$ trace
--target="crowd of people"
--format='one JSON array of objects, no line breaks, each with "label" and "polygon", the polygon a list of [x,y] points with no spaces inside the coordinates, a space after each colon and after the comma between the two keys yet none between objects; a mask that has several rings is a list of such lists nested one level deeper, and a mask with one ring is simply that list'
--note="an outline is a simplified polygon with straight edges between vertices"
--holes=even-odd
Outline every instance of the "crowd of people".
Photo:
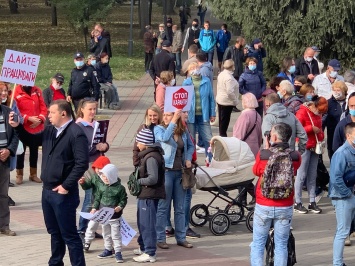
[{"label": "crowd of people", "polygon": [[[149,73],[155,85],[154,104],[146,110],[144,123],[137,130],[133,151],[133,166],[137,168],[141,190],[137,198],[138,249],[134,250],[136,262],[155,262],[157,249],[169,249],[166,238],[174,235],[177,245],[186,248],[194,247],[187,239],[201,237],[189,227],[189,213],[193,189],[184,189],[181,182],[183,170],[191,167],[196,159],[196,146],[204,148],[207,163],[212,155],[208,150],[212,136],[211,124],[218,118],[219,136],[227,137],[232,114],[241,99],[243,109],[234,124],[231,135],[247,143],[255,157],[253,172],[258,178],[255,186],[251,183],[246,190],[253,199],[247,204],[247,192],[239,198],[242,204],[254,206],[253,240],[251,246],[251,265],[263,265],[264,251],[270,227],[274,227],[275,243],[275,265],[287,265],[287,245],[293,214],[322,213],[318,203],[325,192],[317,183],[317,168],[322,157],[325,138],[330,162],[329,196],[336,211],[337,226],[334,240],[333,265],[343,265],[343,248],[354,229],[351,225],[355,214],[353,188],[355,184],[353,158],[355,150],[355,71],[346,69],[340,76],[341,65],[338,59],[329,60],[323,73],[324,64],[317,59],[318,47],[307,47],[300,58],[284,57],[280,66],[280,73],[270,79],[264,77],[263,59],[268,55],[261,39],[255,38],[248,46],[242,36],[237,37],[234,45],[230,45],[231,35],[225,23],[217,32],[211,29],[209,21],[203,21],[203,28],[199,28],[198,19],[194,19],[184,35],[169,17],[166,24],[160,24],[158,34],[148,25],[144,36],[145,56],[145,71]],[[118,169],[104,154],[110,149],[107,142],[93,143],[93,137],[97,128],[95,117],[100,97],[104,94],[107,108],[118,109],[119,98],[108,62],[112,56],[109,33],[98,23],[92,32],[91,51],[86,63],[83,53],[77,52],[74,56],[75,67],[72,71],[67,96],[63,88],[64,76],[57,72],[50,80],[50,86],[42,92],[38,87],[18,85],[12,93],[7,83],[0,83],[2,104],[0,110],[0,233],[10,236],[17,234],[9,228],[10,216],[9,205],[16,204],[8,195],[10,171],[16,169],[16,184],[23,184],[24,157],[26,146],[30,151],[30,173],[29,180],[43,185],[42,206],[46,228],[51,237],[52,254],[49,265],[62,265],[67,245],[72,265],[85,265],[84,251],[88,252],[94,237],[104,237],[104,249],[97,258],[115,257],[117,263],[123,263],[120,223],[122,214],[127,202],[127,193],[118,176]],[[177,85],[176,75],[186,76],[181,85],[193,85],[193,95],[189,111],[166,112],[164,104],[166,87]],[[105,207],[114,208],[114,213],[108,224],[102,226],[102,236],[96,233],[99,223],[81,218],[77,231],[76,210],[79,205],[79,184],[86,191],[82,211],[94,213]],[[215,96],[214,91],[213,56],[217,51],[218,71]],[[41,179],[37,175],[38,146],[43,150]],[[183,6],[181,16],[181,27],[187,20],[187,10]],[[302,203],[302,189],[308,192],[308,206]],[[187,47],[188,59],[181,63],[181,55]],[[18,152],[19,141],[23,146],[22,154]],[[170,216],[173,207],[174,227]],[[200,17],[205,10],[200,6]]]}]

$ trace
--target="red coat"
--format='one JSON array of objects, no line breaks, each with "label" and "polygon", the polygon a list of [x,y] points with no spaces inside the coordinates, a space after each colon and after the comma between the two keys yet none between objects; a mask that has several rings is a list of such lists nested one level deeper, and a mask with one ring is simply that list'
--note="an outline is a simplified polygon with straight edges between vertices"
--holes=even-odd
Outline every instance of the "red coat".
[{"label": "red coat", "polygon": [[324,133],[322,130],[322,119],[320,115],[316,115],[312,112],[305,106],[303,105],[302,104],[299,110],[296,114],[296,116],[300,122],[303,126],[307,134],[308,140],[306,145],[306,149],[316,148],[316,139],[315,134],[313,130],[312,125],[310,118],[312,119],[314,126],[318,127],[321,131],[317,134],[318,140],[318,141],[322,141],[324,138]]},{"label": "red coat", "polygon": [[[271,199],[264,197],[262,193],[260,184],[261,180],[261,177],[263,174],[269,158],[271,155],[271,151],[264,149],[257,153],[255,163],[253,167],[253,171],[254,175],[258,176],[259,178],[257,182],[255,190],[256,190],[255,197],[256,195],[256,203],[265,206],[280,207],[284,207],[293,206],[293,201],[294,193],[293,191],[288,198],[275,200],[276,199]],[[297,170],[301,164],[301,157],[300,152],[294,151],[290,153],[293,163],[294,170],[294,174],[296,177]]]},{"label": "red coat", "polygon": [[[24,92],[21,85],[18,85],[15,90],[14,98],[20,111],[20,112],[24,119],[24,123],[23,125],[25,130],[30,133],[33,134],[40,132],[44,130],[44,123],[46,119],[47,109],[43,98],[41,89],[33,85],[31,92],[31,96]],[[32,123],[27,119],[31,116],[38,116],[38,118],[42,120],[41,124],[34,128],[29,128]]]}]

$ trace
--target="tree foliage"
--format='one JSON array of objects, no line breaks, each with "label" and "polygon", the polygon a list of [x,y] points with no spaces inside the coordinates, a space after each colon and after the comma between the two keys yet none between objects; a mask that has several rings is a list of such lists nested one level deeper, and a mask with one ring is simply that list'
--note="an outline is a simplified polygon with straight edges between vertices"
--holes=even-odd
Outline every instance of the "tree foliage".
[{"label": "tree foliage", "polygon": [[355,37],[355,18],[354,14],[355,10],[355,1],[341,0],[255,0],[226,0],[222,1],[218,0],[209,0],[209,5],[212,6],[213,13],[219,18],[231,23],[235,23],[240,26],[247,41],[250,41],[255,38],[261,38],[263,43],[267,50],[268,54],[266,61],[267,75],[275,74],[279,69],[279,64],[284,56],[288,56],[299,57],[303,54],[305,47],[317,45],[322,51],[319,57],[326,62],[332,58],[336,58],[342,61],[344,67],[351,67],[355,62]]}]

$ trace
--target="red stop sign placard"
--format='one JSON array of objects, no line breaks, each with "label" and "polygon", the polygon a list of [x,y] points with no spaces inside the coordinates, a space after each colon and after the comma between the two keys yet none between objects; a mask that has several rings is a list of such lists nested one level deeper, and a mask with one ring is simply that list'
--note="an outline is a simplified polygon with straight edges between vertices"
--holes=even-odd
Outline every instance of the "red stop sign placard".
[{"label": "red stop sign placard", "polygon": [[184,88],[180,88],[180,89],[176,91],[176,92],[172,94],[172,106],[173,106],[177,109],[182,109],[187,105],[188,101],[188,93]]}]

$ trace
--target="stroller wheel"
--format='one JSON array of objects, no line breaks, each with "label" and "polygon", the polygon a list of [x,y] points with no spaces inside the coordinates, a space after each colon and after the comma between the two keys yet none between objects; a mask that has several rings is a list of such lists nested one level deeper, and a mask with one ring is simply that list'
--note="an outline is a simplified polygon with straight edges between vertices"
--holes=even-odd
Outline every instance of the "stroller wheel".
[{"label": "stroller wheel", "polygon": [[231,204],[233,205],[228,204],[225,209],[224,212],[228,215],[231,222],[231,224],[236,224],[240,222],[244,217],[244,209],[242,206],[235,204]]},{"label": "stroller wheel", "polygon": [[249,212],[246,217],[246,225],[249,231],[252,232],[253,232],[253,222],[254,210],[253,210]]},{"label": "stroller wheel", "polygon": [[210,231],[215,235],[220,236],[225,234],[228,230],[230,226],[230,220],[228,215],[223,212],[219,212],[213,215],[209,224]]},{"label": "stroller wheel", "polygon": [[197,227],[201,227],[206,224],[209,214],[207,206],[203,204],[197,204],[192,207],[190,211],[190,222],[193,226]]}]

